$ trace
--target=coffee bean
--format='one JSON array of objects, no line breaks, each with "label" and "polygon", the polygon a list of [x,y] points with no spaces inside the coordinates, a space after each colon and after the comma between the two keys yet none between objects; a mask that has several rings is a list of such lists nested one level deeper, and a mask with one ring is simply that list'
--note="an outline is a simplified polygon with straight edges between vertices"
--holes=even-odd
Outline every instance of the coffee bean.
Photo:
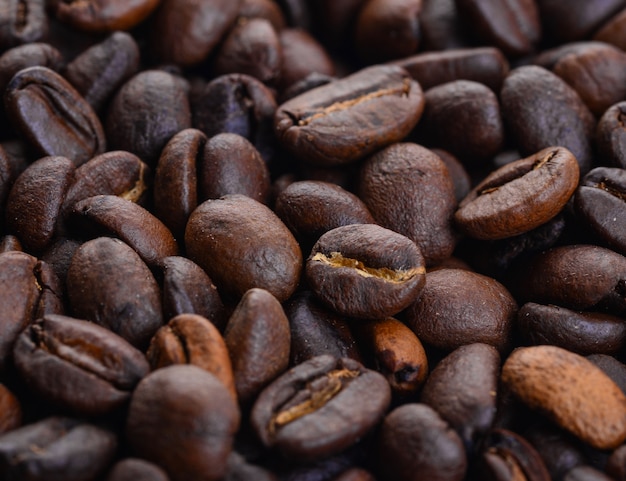
[{"label": "coffee bean", "polygon": [[0,46],[3,50],[18,45],[37,41],[42,39],[48,31],[48,20],[45,9],[46,5],[45,0],[4,0],[2,11],[0,15]]},{"label": "coffee bean", "polygon": [[611,481],[615,479],[608,476],[602,472],[590,466],[577,466],[577,467],[568,472],[563,478],[563,481]]},{"label": "coffee bean", "polygon": [[606,468],[606,473],[611,476],[613,480],[623,481],[626,477],[626,447],[622,446],[614,450],[607,461]]},{"label": "coffee bean", "polygon": [[280,84],[284,89],[295,84],[313,74],[330,77],[334,76],[335,72],[335,67],[329,55],[321,44],[310,34],[306,31],[301,29],[286,28],[278,31],[278,38],[281,46],[282,54],[282,63],[280,75]]},{"label": "coffee bean", "polygon": [[105,479],[105,481],[169,481],[167,474],[160,468],[156,465],[147,461],[135,458],[127,458],[115,463],[115,464]]},{"label": "coffee bean", "polygon": [[104,3],[92,4],[57,2],[55,13],[58,19],[76,28],[90,32],[111,32],[117,30],[129,30],[144,20],[159,4],[158,0],[109,0]]},{"label": "coffee bean", "polygon": [[612,17],[594,34],[593,39],[599,41],[605,42],[614,45],[623,50],[625,50],[626,44],[626,36],[624,28],[626,25],[626,8],[616,13],[613,17]]},{"label": "coffee bean", "polygon": [[54,47],[46,43],[34,42],[14,47],[4,52],[0,57],[0,90],[4,92],[12,77],[21,70],[29,67],[38,66],[43,66],[55,71],[59,71],[63,63],[63,58],[61,53]]},{"label": "coffee bean", "polygon": [[626,168],[626,148],[623,147],[626,140],[626,102],[619,102],[606,110],[598,122],[596,132],[596,140],[599,152],[607,162],[611,165],[622,168]]}]

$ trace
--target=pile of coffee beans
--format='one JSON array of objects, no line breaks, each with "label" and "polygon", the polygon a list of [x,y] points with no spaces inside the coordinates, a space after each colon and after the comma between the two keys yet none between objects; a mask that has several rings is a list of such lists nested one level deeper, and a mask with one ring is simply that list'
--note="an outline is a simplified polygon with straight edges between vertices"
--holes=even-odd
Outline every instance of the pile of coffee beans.
[{"label": "pile of coffee beans", "polygon": [[626,481],[626,0],[0,0],[0,481]]}]

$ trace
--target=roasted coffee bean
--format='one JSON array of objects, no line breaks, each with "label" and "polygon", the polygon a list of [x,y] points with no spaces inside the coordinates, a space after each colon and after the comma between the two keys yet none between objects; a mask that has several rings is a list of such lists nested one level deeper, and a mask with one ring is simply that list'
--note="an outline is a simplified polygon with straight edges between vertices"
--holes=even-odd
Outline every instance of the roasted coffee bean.
[{"label": "roasted coffee bean", "polygon": [[156,370],[141,381],[133,393],[126,423],[126,437],[131,451],[138,456],[162,467],[172,481],[184,481],[192,479],[200,481],[217,481],[226,473],[228,456],[231,451],[235,432],[239,429],[240,414],[235,402],[225,386],[215,376],[196,366],[188,365],[175,365]]},{"label": "roasted coffee bean", "polygon": [[455,0],[424,0],[422,10],[419,17],[422,33],[422,42],[423,50],[428,51],[443,51],[461,48],[469,45],[470,39],[458,10]]},{"label": "roasted coffee bean", "polygon": [[626,168],[626,135],[626,101],[615,104],[607,109],[598,122],[596,132],[596,140],[599,152],[603,158],[608,164],[622,168]]},{"label": "roasted coffee bean", "polygon": [[63,295],[65,296],[66,290],[65,286],[66,284],[67,272],[72,258],[76,250],[82,243],[74,239],[60,238],[41,254],[41,260],[47,264],[58,279],[62,288]]},{"label": "roasted coffee bean", "polygon": [[614,481],[614,478],[609,476],[598,470],[590,466],[578,466],[570,471],[563,477],[563,481]]},{"label": "roasted coffee bean", "polygon": [[2,7],[0,15],[0,46],[3,50],[17,45],[34,42],[42,39],[48,33],[48,19],[45,12],[46,4],[46,0],[2,0]]},{"label": "roasted coffee bean", "polygon": [[486,344],[475,343],[459,347],[438,363],[427,379],[420,396],[420,402],[430,406],[457,432],[470,453],[474,451],[492,426],[495,418],[500,362],[500,355],[494,347]]},{"label": "roasted coffee bean", "polygon": [[4,52],[0,57],[0,91],[4,92],[11,79],[16,73],[25,68],[36,66],[43,66],[51,69],[55,71],[59,71],[63,63],[63,58],[60,52],[52,46],[46,43],[35,42],[22,45],[12,48]]},{"label": "roasted coffee bean", "polygon": [[146,355],[153,370],[175,364],[191,364],[199,367],[211,373],[222,382],[236,400],[236,395],[232,367],[225,341],[215,326],[207,319],[201,316],[193,314],[180,314],[170,320],[167,325],[160,328],[152,339]]},{"label": "roasted coffee bean", "polygon": [[254,405],[251,416],[252,426],[264,445],[279,450],[286,458],[308,461],[319,459],[338,453],[353,445],[376,425],[389,405],[391,395],[389,385],[382,375],[365,368],[359,363],[350,359],[339,359],[329,355],[324,355],[309,360],[289,370],[261,392]]},{"label": "roasted coffee bean", "polygon": [[0,474],[5,481],[20,481],[24,480],[37,481],[63,480],[68,481],[95,481],[103,474],[114,457],[117,446],[117,439],[113,432],[74,419],[59,417],[49,417],[35,423],[27,425],[0,436]]},{"label": "roasted coffee bean", "polygon": [[575,311],[552,305],[547,306],[534,303],[528,303],[521,307],[518,313],[518,329],[528,341],[532,345],[547,344],[558,346],[583,355],[596,353],[609,354],[615,354],[621,350],[626,343],[626,324],[622,318],[607,314]]},{"label": "roasted coffee bean", "polygon": [[108,330],[93,323],[62,316],[49,315],[37,320],[21,333],[14,345],[14,360],[16,367],[29,387],[44,399],[79,415],[98,415],[118,409],[127,403],[135,386],[149,371],[149,365],[144,355],[120,337]]},{"label": "roasted coffee bean", "polygon": [[242,0],[238,13],[238,19],[263,18],[269,21],[278,33],[286,27],[286,20],[280,6],[273,0]]},{"label": "roasted coffee bean", "polygon": [[235,21],[242,0],[211,0],[200,2],[193,0],[162,0],[152,22],[152,34],[150,38],[150,47],[153,54],[160,62],[172,63],[187,67],[200,63],[205,60]]},{"label": "roasted coffee bean", "polygon": [[67,275],[67,283],[70,311],[74,317],[91,321],[108,328],[134,345],[143,348],[162,324],[160,292],[155,280],[148,268],[135,251],[120,240],[100,236],[81,245],[73,256]]},{"label": "roasted coffee bean", "polygon": [[184,129],[191,127],[191,114],[187,96],[188,84],[184,79],[164,71],[156,70],[146,70],[137,74],[124,83],[114,96],[108,110],[105,127],[111,149],[124,150],[134,153],[150,166],[155,164],[163,148],[173,135]]},{"label": "roasted coffee bean", "polygon": [[56,227],[62,205],[69,187],[74,180],[75,164],[68,158],[55,156],[42,158],[29,166],[16,180],[12,187],[7,200],[6,217],[7,227],[16,235],[27,250],[39,253],[51,244],[56,232]]},{"label": "roasted coffee bean", "polygon": [[606,468],[606,473],[612,477],[612,479],[619,481],[624,481],[626,478],[626,445],[622,445],[622,446],[618,448],[612,453],[607,461]]},{"label": "roasted coffee bean", "polygon": [[[66,66],[64,73],[66,78],[83,96],[88,103],[97,111],[101,110],[112,94],[129,78],[136,73],[139,67],[139,47],[131,35],[125,32],[115,32],[100,43],[86,50]],[[63,2],[59,5],[68,5]]]},{"label": "roasted coffee bean", "polygon": [[533,155],[508,164],[493,172],[477,185],[460,204],[454,217],[456,224],[463,232],[472,237],[489,240],[501,239],[518,235],[529,231],[549,221],[561,211],[576,189],[579,178],[579,169],[576,159],[569,150],[561,147],[551,147],[540,151]]},{"label": "roasted coffee bean", "polygon": [[502,369],[502,380],[525,404],[544,413],[551,419],[583,441],[598,449],[614,449],[626,440],[626,397],[612,380],[588,360],[567,350],[554,346],[535,346],[516,349],[506,360]]},{"label": "roasted coffee bean", "polygon": [[457,240],[452,227],[452,218],[456,205],[452,181],[448,170],[443,162],[431,151],[419,145],[411,143],[396,143],[381,150],[366,160],[361,167],[358,188],[358,194],[379,224],[404,235],[416,243],[429,266],[442,261],[452,254]]},{"label": "roasted coffee bean", "polygon": [[626,50],[626,8],[616,14],[609,20],[597,31],[593,37],[594,40],[605,42],[614,45],[622,50]]},{"label": "roasted coffee bean", "polygon": [[200,315],[211,321],[218,329],[222,330],[226,322],[226,310],[214,284],[202,268],[187,258],[178,256],[170,256],[163,259],[160,264],[162,271],[162,295],[164,319],[170,319],[178,315],[187,313]]},{"label": "roasted coffee bean", "polygon": [[418,17],[422,8],[423,0],[366,0],[360,10],[355,25],[355,42],[356,48],[362,58],[372,63],[397,58],[405,57],[416,52],[420,43],[421,32]]},{"label": "roasted coffee bean", "polygon": [[591,168],[592,155],[590,142],[595,122],[592,114],[575,91],[556,75],[543,68],[535,66],[524,66],[512,70],[505,80],[500,94],[503,118],[517,147],[523,155],[531,155],[547,147],[560,146],[572,152],[578,162],[582,174]]},{"label": "roasted coffee bean", "polygon": [[291,344],[289,322],[278,300],[269,291],[253,287],[244,294],[225,327],[224,338],[232,364],[237,396],[241,404],[250,404],[262,389],[286,370],[289,363]]},{"label": "roasted coffee bean", "polygon": [[423,342],[448,352],[469,343],[484,343],[494,346],[502,353],[510,346],[512,330],[517,312],[517,305],[515,300],[504,286],[492,278],[476,273],[458,269],[442,269],[427,273],[425,285],[418,299],[407,310],[405,314],[407,324]]},{"label": "roasted coffee bean", "polygon": [[461,440],[455,431],[430,407],[424,404],[410,403],[396,408],[386,416],[379,431],[376,457],[377,461],[377,471],[382,479],[393,481],[408,481],[422,478],[437,481],[460,481],[464,479],[467,469],[467,457]]},{"label": "roasted coffee bean", "polygon": [[[275,133],[282,145],[298,158],[319,165],[340,165],[356,161],[384,146],[400,140],[406,136],[415,125],[422,114],[424,99],[420,86],[412,80],[404,69],[396,66],[373,66],[307,92],[284,103],[277,109],[275,117]],[[346,125],[350,126],[349,130],[344,129]]]},{"label": "roasted coffee bean", "polygon": [[354,318],[369,319],[381,319],[392,316],[406,308],[416,299],[424,285],[426,271],[422,254],[413,241],[402,235],[374,224],[355,224],[336,228],[322,235],[314,246],[306,263],[306,277],[312,290],[322,302],[340,314]]},{"label": "roasted coffee bean", "polygon": [[603,354],[594,354],[587,356],[587,359],[598,367],[617,384],[620,389],[626,394],[626,365],[619,361],[614,357]]},{"label": "roasted coffee bean", "polygon": [[115,195],[98,195],[93,197],[89,197],[74,204],[73,215],[80,218],[80,222],[99,234],[111,234],[118,237],[132,247],[149,266],[159,265],[163,258],[178,255],[178,247],[172,234],[166,226],[146,209],[131,201]]},{"label": "roasted coffee bean", "polygon": [[285,28],[278,33],[278,37],[280,42],[282,53],[282,63],[280,75],[280,85],[284,88],[289,87],[313,74],[331,77],[335,75],[335,67],[329,55],[321,44],[310,34],[306,31],[301,29]]},{"label": "roasted coffee bean", "polygon": [[204,201],[191,215],[185,232],[185,243],[188,256],[205,270],[209,276],[215,283],[221,295],[236,301],[249,289],[255,287],[266,289],[282,302],[291,296],[298,284],[302,267],[302,256],[299,246],[288,229],[272,211],[259,202],[242,195],[228,195],[218,199]]},{"label": "roasted coffee bean", "polygon": [[22,409],[18,398],[6,387],[2,384],[0,384],[0,434],[16,429],[21,425],[22,419]]},{"label": "roasted coffee bean", "polygon": [[19,71],[8,84],[5,96],[5,102],[7,113],[21,135],[42,155],[67,157],[78,166],[94,156],[103,153],[106,149],[105,135],[99,119],[91,107],[69,82],[51,69],[41,66],[34,66]]},{"label": "roasted coffee bean", "polygon": [[115,463],[115,464],[105,479],[105,481],[170,481],[167,475],[161,468],[154,464],[147,461],[136,458],[127,458]]},{"label": "roasted coffee bean", "polygon": [[160,4],[159,0],[109,0],[97,2],[68,2],[62,1],[56,2],[55,14],[58,19],[78,29],[90,32],[111,32],[117,30],[129,30],[143,21]]}]

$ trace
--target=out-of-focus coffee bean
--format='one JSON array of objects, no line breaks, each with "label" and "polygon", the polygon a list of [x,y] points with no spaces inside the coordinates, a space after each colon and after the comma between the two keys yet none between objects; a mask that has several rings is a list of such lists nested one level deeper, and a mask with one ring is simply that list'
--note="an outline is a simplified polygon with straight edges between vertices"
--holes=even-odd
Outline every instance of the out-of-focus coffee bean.
[{"label": "out-of-focus coffee bean", "polygon": [[340,452],[353,445],[379,422],[389,405],[391,396],[388,383],[380,373],[366,369],[359,363],[350,359],[339,359],[329,355],[323,355],[304,362],[285,373],[261,392],[252,410],[251,421],[253,428],[265,446],[279,450],[286,458],[310,461],[326,457]]},{"label": "out-of-focus coffee bean", "polygon": [[110,149],[125,150],[134,153],[150,166],[155,164],[163,148],[173,135],[184,129],[191,127],[191,116],[189,102],[187,97],[188,85],[184,79],[160,70],[144,70],[126,81],[113,97],[106,118],[105,128]]},{"label": "out-of-focus coffee bean", "polygon": [[458,10],[455,0],[423,0],[423,5],[421,13],[419,17],[422,35],[422,46],[424,51],[440,51],[451,50],[461,48],[469,44],[469,36]]},{"label": "out-of-focus coffee bean", "polygon": [[626,365],[616,359],[615,357],[603,354],[594,354],[587,356],[587,359],[598,367],[617,384],[620,389],[626,394]]},{"label": "out-of-focus coffee bean", "polygon": [[583,355],[596,353],[615,354],[622,349],[626,342],[626,324],[622,318],[607,314],[575,311],[552,305],[542,305],[534,303],[525,303],[518,312],[518,329],[528,341],[532,345],[546,344],[555,345]]},{"label": "out-of-focus coffee bean", "polygon": [[309,30],[311,29],[310,20],[311,19],[309,3],[305,0],[276,0],[284,14],[289,26]]},{"label": "out-of-focus coffee bean", "polygon": [[372,63],[397,58],[405,57],[416,52],[420,43],[421,32],[418,17],[422,8],[423,0],[366,0],[360,10],[355,25],[355,42],[356,48],[362,58]]},{"label": "out-of-focus coffee bean", "polygon": [[130,399],[130,395],[135,386],[149,371],[149,365],[144,355],[120,337],[108,330],[93,323],[62,316],[49,315],[37,320],[21,333],[14,344],[14,360],[16,367],[29,387],[44,399],[80,415],[100,415],[120,408]]},{"label": "out-of-focus coffee bean", "polygon": [[49,481],[55,479],[62,479],[66,481],[95,481],[103,474],[114,457],[118,442],[113,432],[71,418],[49,417],[32,424],[27,425],[0,436],[0,474],[5,481],[15,481],[27,480],[36,481]]},{"label": "out-of-focus coffee bean", "polygon": [[385,376],[391,387],[393,393],[403,399],[418,391],[426,380],[429,373],[428,360],[421,342],[407,326],[395,318],[387,318],[382,320],[374,320],[358,326],[358,334],[363,348],[372,351],[375,368]]},{"label": "out-of-focus coffee bean", "polygon": [[162,0],[153,18],[150,42],[150,50],[159,61],[166,63],[173,63],[186,67],[198,64],[205,60],[236,20],[241,0],[207,0],[200,2],[193,0]]},{"label": "out-of-focus coffee bean", "polygon": [[273,0],[242,0],[238,13],[238,19],[263,18],[269,21],[278,33],[286,27],[286,20],[280,6]]},{"label": "out-of-focus coffee bean", "polygon": [[115,463],[105,479],[105,481],[170,481],[167,475],[161,468],[154,464],[144,460],[136,458],[126,458]]},{"label": "out-of-focus coffee bean", "polygon": [[189,258],[201,266],[215,283],[221,296],[238,301],[248,289],[255,287],[266,289],[282,302],[291,296],[298,284],[302,267],[302,254],[295,239],[288,229],[272,211],[262,204],[248,197],[240,195],[228,195],[218,199],[204,201],[190,216],[185,235],[185,244]]},{"label": "out-of-focus coffee bean", "polygon": [[[531,155],[547,147],[560,146],[572,152],[578,162],[582,174],[591,168],[592,155],[590,142],[595,124],[594,117],[576,92],[560,78],[547,70],[537,66],[524,66],[512,70],[505,80],[500,95],[503,118],[512,138],[523,155]],[[541,111],[542,115],[536,113]]]},{"label": "out-of-focus coffee bean", "polygon": [[39,41],[48,33],[48,20],[45,9],[46,5],[46,0],[3,0],[0,16],[0,48],[5,49],[13,47],[17,45]]},{"label": "out-of-focus coffee bean", "polygon": [[626,135],[626,101],[615,104],[607,109],[598,122],[596,132],[596,141],[599,153],[604,161],[611,165],[622,168],[626,168]]},{"label": "out-of-focus coffee bean", "polygon": [[358,189],[358,194],[379,224],[406,236],[418,245],[427,265],[433,265],[452,255],[456,242],[456,235],[452,227],[452,218],[456,204],[453,184],[445,164],[431,151],[419,145],[410,143],[395,143],[381,150],[366,160],[361,167]]},{"label": "out-of-focus coffee bean", "polygon": [[314,73],[331,77],[335,75],[335,68],[331,58],[322,45],[310,34],[306,31],[301,29],[287,28],[282,30],[278,33],[282,52],[282,63],[280,75],[280,84],[284,89],[304,79],[308,76]]},{"label": "out-of-focus coffee bean", "polygon": [[626,480],[626,445],[622,445],[614,451],[610,456],[607,462],[606,467],[606,473],[613,479],[617,481],[622,481]]},{"label": "out-of-focus coffee bean", "polygon": [[242,405],[250,404],[254,400],[261,390],[286,370],[289,363],[291,342],[289,322],[278,300],[269,292],[263,289],[253,288],[244,294],[225,327],[224,338],[231,360],[237,397]]},{"label": "out-of-focus coffee bean", "polygon": [[60,1],[56,3],[55,15],[59,20],[68,24],[75,28],[89,32],[112,32],[116,30],[129,30],[139,24],[152,13],[159,4],[160,0],[109,0],[96,2],[70,2]]},{"label": "out-of-focus coffee bean", "polygon": [[420,402],[430,406],[457,432],[470,453],[474,451],[491,428],[495,418],[500,362],[500,355],[494,347],[486,344],[475,343],[459,347],[437,364],[427,379],[420,396]]},{"label": "out-of-focus coffee bean", "polygon": [[561,211],[576,189],[579,179],[579,168],[576,159],[569,150],[561,147],[551,147],[540,151],[533,155],[508,164],[493,172],[477,185],[459,205],[454,217],[457,226],[467,235],[481,239],[501,239],[518,235],[529,231],[549,221]]},{"label": "out-of-focus coffee bean", "polygon": [[614,449],[626,440],[626,397],[612,380],[588,360],[567,350],[554,346],[535,346],[516,349],[506,360],[502,369],[502,380],[525,404],[544,413],[551,419],[583,441],[598,449]]},{"label": "out-of-focus coffee bean", "polygon": [[92,108],[70,83],[54,71],[44,66],[35,66],[18,71],[8,84],[5,95],[5,105],[9,117],[20,134],[42,155],[66,157],[79,165],[106,150],[106,142],[102,124]]},{"label": "out-of-focus coffee bean", "polygon": [[386,416],[379,431],[376,457],[377,461],[377,471],[382,479],[393,481],[411,481],[422,477],[435,481],[461,481],[465,476],[467,469],[467,458],[460,436],[430,407],[424,404],[410,403],[396,408]]},{"label": "out-of-focus coffee bean", "polygon": [[321,236],[314,246],[306,263],[306,277],[312,290],[322,302],[340,314],[354,318],[369,319],[382,319],[396,314],[414,302],[424,285],[426,271],[422,254],[413,241],[402,235],[374,224],[355,224],[335,228]]},{"label": "out-of-focus coffee bean", "polygon": [[614,478],[609,476],[598,470],[590,466],[577,466],[570,471],[563,477],[563,481],[614,481]]},{"label": "out-of-focus coffee bean", "polygon": [[146,355],[153,370],[175,364],[189,364],[197,366],[211,373],[222,382],[236,400],[236,395],[232,367],[225,341],[217,329],[210,321],[203,317],[195,314],[180,314],[170,320],[167,325],[160,328],[152,339]]},{"label": "out-of-focus coffee bean", "polygon": [[36,42],[18,46],[5,51],[0,57],[0,91],[4,92],[12,77],[19,71],[26,68],[36,66],[43,66],[56,71],[60,70],[63,63],[63,58],[60,52],[54,47],[46,43]]},{"label": "out-of-focus coffee bean", "polygon": [[626,50],[626,8],[616,14],[609,20],[594,34],[593,39],[599,41],[605,42],[614,45],[622,50]]},{"label": "out-of-focus coffee bean", "polygon": [[192,479],[200,481],[217,481],[226,473],[228,456],[232,449],[234,435],[239,427],[240,414],[235,402],[225,386],[215,376],[196,366],[190,365],[175,365],[158,369],[143,379],[133,393],[126,423],[126,436],[130,449],[136,455],[162,467],[172,481],[184,481]]},{"label": "out-of-focus coffee bean", "polygon": [[345,0],[341,2],[337,2],[333,0],[321,0],[310,3],[314,11],[322,39],[327,43],[341,48],[352,44],[352,38],[350,34],[353,30],[354,24],[361,8],[366,2],[366,0]]},{"label": "out-of-focus coffee bean", "polygon": [[160,292],[157,283],[146,265],[131,247],[119,240],[100,236],[81,245],[73,256],[67,275],[67,287],[70,307],[70,311],[74,317],[91,321],[108,328],[128,341],[135,346],[146,347],[150,339],[162,324]]},{"label": "out-of-focus coffee bean", "polygon": [[18,399],[7,387],[0,383],[0,434],[16,429],[21,425],[22,419],[22,409]]},{"label": "out-of-focus coffee bean", "polygon": [[413,330],[421,341],[446,351],[450,351],[469,343],[484,343],[494,346],[502,353],[510,346],[512,330],[517,312],[517,305],[515,300],[504,286],[492,278],[477,273],[456,269],[440,269],[426,274],[426,283],[417,301],[410,306],[405,313],[407,325]]},{"label": "out-of-focus coffee bean", "polygon": [[318,165],[340,165],[356,161],[384,146],[400,140],[406,136],[415,125],[422,114],[424,99],[420,86],[412,80],[404,69],[396,66],[372,66],[318,88],[309,91],[284,103],[277,109],[275,117],[275,133],[281,144],[299,159]]}]

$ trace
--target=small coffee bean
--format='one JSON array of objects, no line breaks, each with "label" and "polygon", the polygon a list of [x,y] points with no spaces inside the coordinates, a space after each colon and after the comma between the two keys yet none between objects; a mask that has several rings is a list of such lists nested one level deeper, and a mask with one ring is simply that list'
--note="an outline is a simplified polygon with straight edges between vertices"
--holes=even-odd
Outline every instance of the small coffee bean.
[{"label": "small coffee bean", "polygon": [[112,32],[118,30],[129,30],[140,23],[153,12],[159,4],[159,0],[107,0],[98,2],[57,2],[55,13],[58,19],[78,29],[90,32]]},{"label": "small coffee bean", "polygon": [[147,461],[135,458],[127,458],[115,463],[115,464],[105,479],[105,481],[169,481],[167,474],[160,468],[156,465]]},{"label": "small coffee bean", "polygon": [[48,33],[48,19],[46,13],[46,4],[45,0],[4,0],[0,17],[0,48],[5,49],[19,45],[34,42],[42,39]]},{"label": "small coffee bean", "polygon": [[611,165],[622,168],[626,168],[626,135],[626,101],[615,104],[606,110],[598,122],[596,132],[596,140],[599,152],[606,162]]}]

